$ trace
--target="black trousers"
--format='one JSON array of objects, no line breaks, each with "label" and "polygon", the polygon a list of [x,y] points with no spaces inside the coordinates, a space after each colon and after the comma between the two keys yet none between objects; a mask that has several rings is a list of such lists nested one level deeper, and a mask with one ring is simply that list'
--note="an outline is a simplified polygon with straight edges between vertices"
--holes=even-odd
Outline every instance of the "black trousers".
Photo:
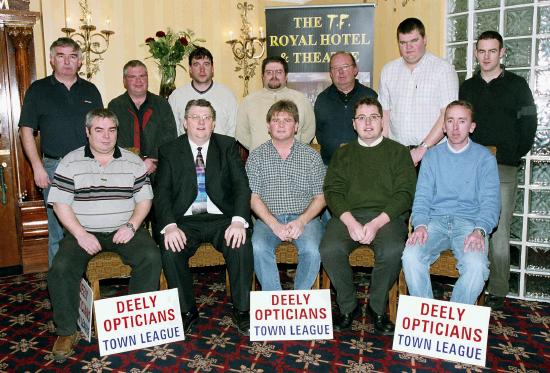
[{"label": "black trousers", "polygon": [[[403,215],[391,221],[381,228],[370,246],[373,248],[375,256],[375,265],[372,272],[369,290],[370,294],[369,305],[377,314],[384,314],[388,298],[388,292],[397,278],[401,267],[401,256],[404,249],[407,232],[407,223],[408,213]],[[353,281],[353,272],[349,262],[349,254],[361,244],[352,240],[345,225],[338,218],[334,217],[328,223],[320,247],[321,260],[324,268],[328,274],[337,293],[337,302],[341,313],[349,313],[357,306],[356,291]],[[380,214],[368,211],[352,212],[352,214],[361,224],[365,224]]]},{"label": "black trousers", "polygon": [[[60,242],[59,250],[55,256],[47,278],[49,291],[53,309],[53,315],[57,334],[62,336],[71,335],[76,331],[78,315],[80,280],[83,276],[89,261],[94,257],[80,247],[75,237],[65,230],[65,236]],[[111,251],[120,255],[124,263],[133,267],[129,284],[129,293],[133,294],[158,290],[161,267],[161,260],[158,248],[146,229],[140,227],[130,241],[125,244],[114,244],[112,240],[116,232],[106,233],[90,232],[98,239],[103,251]]]},{"label": "black trousers", "polygon": [[246,243],[234,249],[226,245],[224,237],[225,231],[231,223],[231,218],[224,215],[210,214],[206,213],[198,215],[184,216],[177,225],[186,235],[187,243],[182,251],[176,252],[165,248],[163,239],[161,243],[163,268],[169,288],[178,288],[181,312],[185,313],[195,306],[193,291],[193,277],[188,264],[189,258],[194,255],[201,243],[210,243],[224,256],[229,276],[233,305],[238,311],[248,311],[250,304],[250,293],[253,271],[253,258],[251,242],[251,229],[247,229],[246,236]]}]

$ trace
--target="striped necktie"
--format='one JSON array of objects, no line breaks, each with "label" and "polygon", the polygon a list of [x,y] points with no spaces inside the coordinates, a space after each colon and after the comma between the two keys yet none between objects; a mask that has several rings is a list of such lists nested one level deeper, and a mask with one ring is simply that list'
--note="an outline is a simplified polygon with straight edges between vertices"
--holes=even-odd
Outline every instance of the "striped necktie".
[{"label": "striped necktie", "polygon": [[197,150],[198,150],[195,163],[196,168],[197,180],[198,191],[197,196],[192,206],[192,213],[193,215],[207,212],[207,197],[205,181],[205,166],[203,157],[201,151],[203,147],[198,147]]}]

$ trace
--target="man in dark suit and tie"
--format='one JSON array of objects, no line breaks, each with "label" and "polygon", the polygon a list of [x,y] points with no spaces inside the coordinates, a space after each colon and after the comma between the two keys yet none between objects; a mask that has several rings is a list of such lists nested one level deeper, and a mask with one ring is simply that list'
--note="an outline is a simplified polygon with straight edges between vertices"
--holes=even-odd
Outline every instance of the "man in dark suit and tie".
[{"label": "man in dark suit and tie", "polygon": [[178,288],[180,305],[184,323],[184,331],[188,333],[199,318],[193,295],[193,278],[188,265],[189,258],[194,255],[201,243],[209,242],[223,254],[229,273],[233,305],[232,319],[241,334],[249,335],[249,296],[253,272],[253,256],[250,241],[250,202],[251,194],[245,170],[234,138],[213,133],[216,114],[210,102],[202,99],[188,101],[185,110],[184,125],[186,134],[160,148],[155,191],[154,203],[158,225],[164,238],[160,244],[164,246],[162,257],[165,274],[170,288]]}]

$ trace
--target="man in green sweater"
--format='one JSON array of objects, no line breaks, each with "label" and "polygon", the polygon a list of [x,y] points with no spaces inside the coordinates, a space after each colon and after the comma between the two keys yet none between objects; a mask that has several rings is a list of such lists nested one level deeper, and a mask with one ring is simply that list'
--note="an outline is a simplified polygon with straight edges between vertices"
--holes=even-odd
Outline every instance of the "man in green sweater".
[{"label": "man in green sweater", "polygon": [[396,280],[401,267],[401,256],[407,235],[408,212],[411,207],[416,183],[416,174],[409,151],[405,146],[382,136],[382,107],[375,98],[363,98],[356,103],[353,124],[355,130],[358,134],[358,139],[339,149],[335,152],[329,165],[324,185],[325,199],[334,216],[328,223],[320,248],[322,262],[336,290],[340,316],[335,325],[335,329],[343,330],[351,328],[354,319],[360,312],[355,293],[352,270],[348,259],[351,252],[362,244],[370,244],[374,251],[376,264],[372,272],[370,287],[370,298],[367,310],[374,325],[374,333],[382,335],[392,335],[394,328],[387,318],[385,310],[388,298],[388,291]]}]

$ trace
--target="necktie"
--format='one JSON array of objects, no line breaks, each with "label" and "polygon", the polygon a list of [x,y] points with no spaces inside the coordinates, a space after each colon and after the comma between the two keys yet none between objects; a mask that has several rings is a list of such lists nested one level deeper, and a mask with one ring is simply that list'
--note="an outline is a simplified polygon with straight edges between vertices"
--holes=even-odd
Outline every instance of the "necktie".
[{"label": "necktie", "polygon": [[192,206],[192,213],[193,215],[207,212],[207,198],[205,180],[205,166],[203,157],[201,151],[203,147],[198,147],[197,150],[198,150],[195,163],[196,169],[197,179],[197,183],[198,191],[197,196]]}]

